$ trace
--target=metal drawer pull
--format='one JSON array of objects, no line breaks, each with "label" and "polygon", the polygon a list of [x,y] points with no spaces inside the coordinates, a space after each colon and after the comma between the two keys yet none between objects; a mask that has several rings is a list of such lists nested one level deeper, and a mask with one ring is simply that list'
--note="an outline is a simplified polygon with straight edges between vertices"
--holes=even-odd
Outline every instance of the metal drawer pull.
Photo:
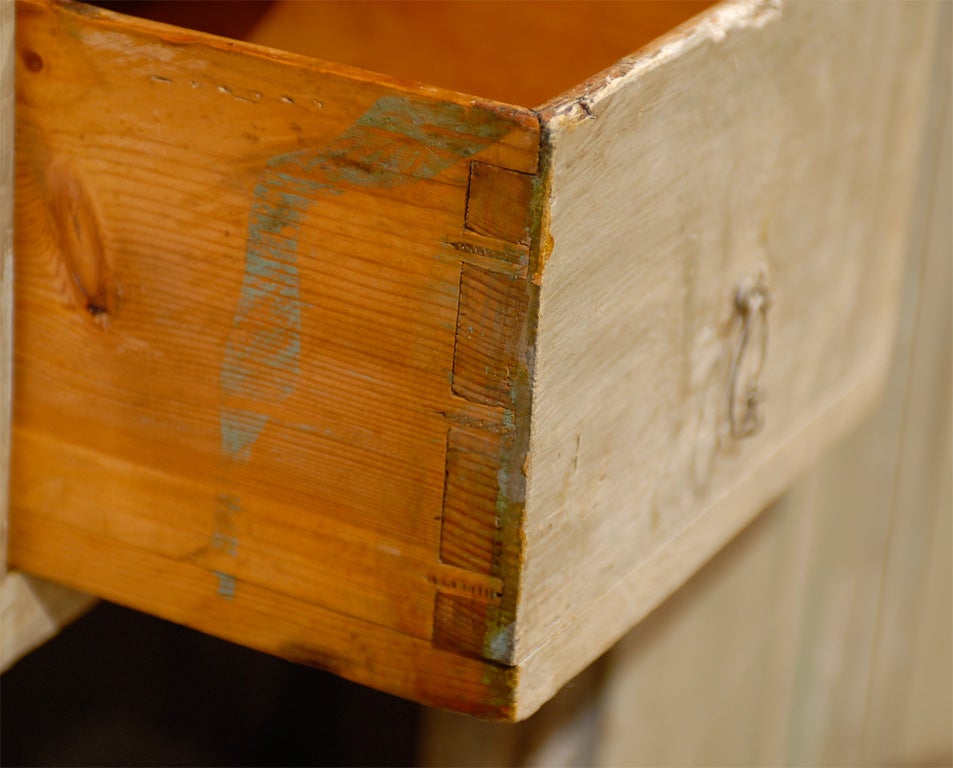
[{"label": "metal drawer pull", "polygon": [[[752,284],[740,284],[735,297],[735,308],[742,321],[740,340],[733,357],[728,392],[728,413],[731,437],[737,439],[745,438],[756,434],[763,426],[764,418],[761,406],[765,398],[760,380],[766,360],[768,345],[768,330],[767,313],[771,303],[771,296],[763,275],[759,275]],[[756,346],[751,340],[756,333],[760,337]]]}]

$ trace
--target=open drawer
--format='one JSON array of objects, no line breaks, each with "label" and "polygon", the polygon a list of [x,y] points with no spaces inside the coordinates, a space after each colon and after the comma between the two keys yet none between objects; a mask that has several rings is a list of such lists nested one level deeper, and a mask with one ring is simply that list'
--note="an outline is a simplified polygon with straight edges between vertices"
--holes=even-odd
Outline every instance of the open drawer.
[{"label": "open drawer", "polygon": [[700,567],[871,405],[886,372],[922,112],[933,6],[927,4],[735,2],[703,9],[682,3],[449,5],[273,4],[248,38],[347,62],[333,63],[81,5],[22,0],[17,17],[16,333],[9,557],[13,567],[424,703],[495,718],[525,718]]}]

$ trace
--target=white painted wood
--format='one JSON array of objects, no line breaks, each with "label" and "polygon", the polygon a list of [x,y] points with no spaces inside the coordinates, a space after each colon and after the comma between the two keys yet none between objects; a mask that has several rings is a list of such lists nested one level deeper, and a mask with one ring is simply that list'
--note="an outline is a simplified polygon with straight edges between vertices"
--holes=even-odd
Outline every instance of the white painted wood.
[{"label": "white painted wood", "polygon": [[[953,243],[951,239],[950,72],[950,4],[943,4],[931,34],[938,33],[923,152],[916,164],[920,176],[908,233],[898,338],[883,401],[857,431],[831,451],[799,483],[682,590],[608,654],[598,765],[948,765],[953,754],[953,659],[950,532],[951,356]],[[678,737],[657,722],[678,720]]]},{"label": "white painted wood", "polygon": [[61,629],[87,611],[95,602],[93,597],[75,591],[53,582],[16,571],[9,571],[3,578],[0,590],[0,670],[4,670],[55,635]]},{"label": "white painted wood", "polygon": [[[932,6],[895,3],[806,4],[744,1],[716,6],[708,14],[544,110],[552,152],[549,226],[553,247],[542,268],[525,531],[526,546],[514,655],[521,668],[520,705],[527,714],[686,580],[868,410],[883,386],[896,318],[898,287],[924,105]],[[736,412],[744,413],[740,382],[759,385],[764,427],[748,438],[731,426],[731,384],[735,382]],[[760,360],[764,317],[756,313],[744,352],[745,322],[735,303],[739,291],[760,284],[769,293],[767,358]]]},{"label": "white painted wood", "polygon": [[895,445],[898,456],[893,473],[883,473],[892,479],[891,492],[882,494],[881,504],[889,504],[888,538],[885,549],[874,635],[876,639],[864,720],[864,761],[927,765],[953,760],[953,501],[951,497],[953,438],[953,177],[953,3],[943,3],[936,28],[938,38],[929,120],[910,256],[923,265],[908,309],[912,331],[906,344],[904,389],[896,396],[901,426],[894,435],[881,437],[879,442]]},{"label": "white painted wood", "polygon": [[[529,720],[508,728],[433,712],[424,719],[424,765],[531,765],[536,754],[557,755],[548,765],[662,766],[667,765],[949,765],[953,754],[953,600],[951,462],[953,255],[950,53],[953,5],[943,4],[933,30],[938,37],[916,195],[908,233],[897,341],[883,401],[861,427],[835,448],[676,593]],[[558,752],[568,738],[575,738],[576,753]],[[575,711],[568,729],[561,714]]]},{"label": "white painted wood", "polygon": [[6,560],[9,463],[13,393],[13,248],[14,112],[14,0],[0,0],[0,247],[0,377],[0,670],[4,670],[25,654],[46,640],[92,605],[92,598],[56,584],[20,573],[7,571]]}]

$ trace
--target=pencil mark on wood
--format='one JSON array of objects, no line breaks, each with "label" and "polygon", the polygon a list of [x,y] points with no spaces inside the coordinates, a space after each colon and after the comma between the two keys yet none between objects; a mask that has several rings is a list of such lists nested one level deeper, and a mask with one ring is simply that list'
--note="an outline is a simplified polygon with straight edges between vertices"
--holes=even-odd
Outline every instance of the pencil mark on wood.
[{"label": "pencil mark on wood", "polygon": [[427,578],[428,582],[447,592],[454,592],[488,600],[499,600],[502,596],[502,589],[485,584],[475,584],[471,582],[440,575],[430,574]]},{"label": "pencil mark on wood", "polygon": [[468,428],[496,435],[502,435],[513,429],[511,412],[505,411],[500,421],[476,417],[461,413],[440,411],[438,414],[454,425]]},{"label": "pencil mark on wood", "polygon": [[497,259],[508,263],[517,264],[522,263],[526,256],[525,252],[516,248],[500,250],[486,247],[463,241],[448,241],[448,243],[453,249],[466,254],[482,256],[489,258]]}]

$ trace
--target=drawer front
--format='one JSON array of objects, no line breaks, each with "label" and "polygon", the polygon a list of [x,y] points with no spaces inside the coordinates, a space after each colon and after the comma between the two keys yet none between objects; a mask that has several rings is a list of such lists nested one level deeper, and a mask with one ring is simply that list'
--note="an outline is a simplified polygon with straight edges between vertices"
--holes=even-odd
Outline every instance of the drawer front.
[{"label": "drawer front", "polygon": [[543,112],[551,157],[550,250],[542,264],[526,524],[526,552],[514,660],[536,669],[540,679],[567,678],[680,585],[867,410],[883,382],[892,341],[922,121],[932,7],[897,3],[724,3]]}]

